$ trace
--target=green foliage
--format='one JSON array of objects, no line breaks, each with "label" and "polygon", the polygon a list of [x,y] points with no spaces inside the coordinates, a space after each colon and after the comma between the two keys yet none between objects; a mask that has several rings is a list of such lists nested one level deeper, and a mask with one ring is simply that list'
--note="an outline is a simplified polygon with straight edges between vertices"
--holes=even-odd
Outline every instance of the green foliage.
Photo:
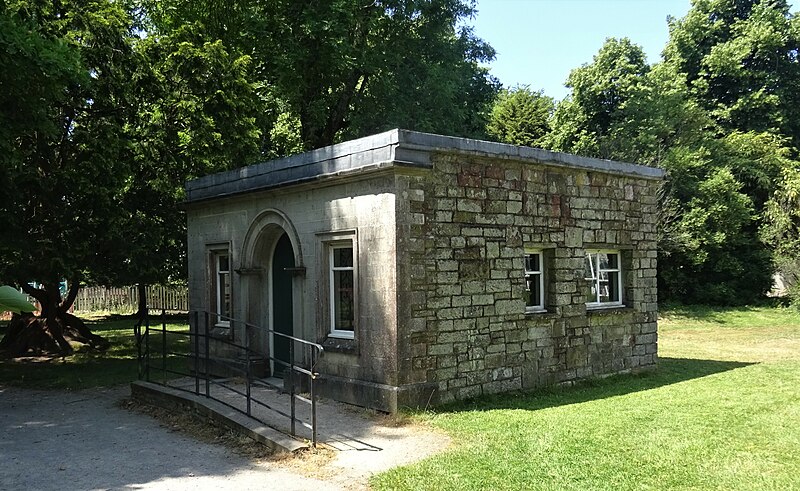
[{"label": "green foliage", "polygon": [[797,20],[787,12],[785,2],[747,2],[720,0],[696,1],[685,19],[671,21],[671,36],[663,62],[648,68],[640,49],[628,41],[609,39],[592,62],[571,72],[567,85],[573,93],[558,105],[552,119],[553,130],[546,142],[553,149],[662,167],[668,172],[661,199],[659,283],[661,300],[702,301],[718,304],[754,303],[771,287],[771,261],[790,271],[799,262],[797,248],[782,247],[779,237],[798,236],[786,188],[797,168],[794,123],[789,123],[798,105],[785,104],[797,98]]},{"label": "green foliage", "polygon": [[761,297],[771,286],[770,256],[758,241],[753,231],[754,216],[752,199],[741,191],[742,186],[728,168],[723,167],[715,170],[702,180],[697,182],[689,200],[681,206],[682,215],[669,232],[671,244],[661,244],[665,253],[660,262],[661,271],[660,286],[663,298],[681,299],[716,305],[747,304]]},{"label": "green foliage", "polygon": [[0,241],[0,278],[20,284],[34,279],[51,285],[65,277],[73,281],[110,284],[161,283],[185,276],[185,218],[179,208],[186,179],[251,163],[260,156],[272,158],[397,126],[469,136],[483,136],[488,109],[499,85],[480,64],[494,57],[492,48],[459,23],[473,14],[474,2],[397,0],[380,3],[340,0],[332,2],[227,2],[75,0],[55,3],[38,0],[17,0],[0,6],[0,61],[6,69],[0,75],[0,154],[0,179],[11,184],[0,198],[0,225],[6,233]]},{"label": "green foliage", "polygon": [[703,0],[695,2],[685,18],[670,20],[670,40],[664,51],[665,62],[675,66],[679,72],[686,74],[686,83],[692,97],[706,109],[724,129],[732,130],[782,133],[792,139],[792,145],[796,147],[800,144],[800,65],[797,60],[800,46],[800,19],[789,13],[788,3],[783,0]]},{"label": "green foliage", "polygon": [[0,169],[5,187],[0,196],[0,224],[4,232],[0,240],[0,278],[17,284],[33,280],[56,283],[63,278],[79,278],[103,260],[103,254],[115,247],[106,233],[116,227],[121,218],[119,202],[131,171],[130,146],[124,136],[124,128],[133,108],[130,84],[136,65],[132,49],[133,39],[127,15],[118,4],[103,1],[78,0],[67,2],[13,2],[0,8],[0,19],[3,24],[0,57],[5,67],[16,67],[0,73],[3,97],[9,100],[0,107],[4,135]]},{"label": "green foliage", "polygon": [[778,187],[765,207],[765,215],[766,219],[761,230],[763,240],[773,247],[776,270],[782,274],[788,290],[789,297],[795,306],[800,307],[800,165],[795,163],[794,167],[787,166],[783,168],[783,174]]},{"label": "green foliage", "polygon": [[542,91],[534,92],[527,85],[509,90],[502,90],[499,94],[492,109],[487,129],[490,136],[501,142],[505,143],[535,147],[541,147],[544,139],[550,131],[550,124],[549,120],[554,109],[554,103],[553,99],[544,95]]},{"label": "green foliage", "polygon": [[[201,2],[175,0],[167,2],[144,2],[150,18],[158,32],[170,32],[182,24],[198,22],[206,28],[212,39],[218,39],[252,58],[251,80],[260,84],[263,97],[276,117],[261,122],[261,133],[275,140],[265,140],[262,150],[266,155],[281,154],[273,146],[294,152],[298,138],[304,149],[318,148],[342,139],[356,137],[399,126],[411,129],[467,136],[483,136],[488,108],[500,85],[479,64],[493,59],[494,51],[467,27],[459,27],[459,23],[472,15],[474,2],[443,0],[430,1],[400,0],[366,3],[359,0],[338,0],[330,2],[297,2],[293,1],[255,2]],[[289,113],[274,128],[278,113]],[[298,125],[300,134],[288,132]]]},{"label": "green foliage", "polygon": [[119,3],[101,0],[79,0],[57,3],[18,1],[0,10],[0,61],[9,68],[0,75],[3,103],[0,112],[1,178],[9,184],[0,198],[0,224],[7,233],[0,240],[0,277],[10,282],[56,283],[62,279],[109,284],[158,283],[185,277],[185,217],[179,208],[186,179],[252,162],[258,154],[260,135],[255,122],[262,103],[248,77],[251,59],[229,51],[220,41],[213,41],[196,25],[181,26],[168,34],[140,36],[134,32],[134,18]]},{"label": "green foliage", "polygon": [[166,35],[152,35],[137,41],[135,47],[140,64],[134,81],[136,110],[125,128],[125,134],[131,143],[131,159],[135,172],[130,175],[120,205],[125,213],[119,228],[110,231],[123,246],[108,252],[106,267],[93,270],[96,280],[106,284],[127,285],[135,283],[153,284],[186,279],[186,219],[180,205],[184,198],[184,183],[188,179],[250,163],[258,156],[260,135],[256,121],[261,104],[254,87],[247,79],[250,66],[250,58],[230,52],[220,40],[210,41],[198,25],[185,25]]},{"label": "green foliage", "polygon": [[594,57],[592,62],[572,71],[565,85],[572,89],[571,94],[556,107],[552,124],[553,130],[548,139],[548,145],[551,149],[610,159],[615,153],[616,142],[611,134],[613,128],[622,122],[624,117],[623,106],[642,82],[644,76],[651,68],[646,64],[643,49],[626,38],[619,39],[609,38]]}]

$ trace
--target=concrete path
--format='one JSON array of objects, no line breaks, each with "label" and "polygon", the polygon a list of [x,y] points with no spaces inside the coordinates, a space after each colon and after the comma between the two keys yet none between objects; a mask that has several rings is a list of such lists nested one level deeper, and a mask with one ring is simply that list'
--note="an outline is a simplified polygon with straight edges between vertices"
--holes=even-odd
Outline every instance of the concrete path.
[{"label": "concrete path", "polygon": [[372,450],[345,448],[335,451],[332,459],[324,464],[327,468],[313,473],[323,479],[301,475],[299,467],[286,461],[254,462],[223,447],[201,442],[163,427],[153,418],[118,408],[116,402],[130,393],[128,387],[70,392],[30,390],[0,387],[0,490],[45,490],[146,489],[173,490],[222,489],[250,490],[270,488],[285,490],[301,490],[364,489],[370,475],[397,465],[419,459],[442,449],[448,443],[441,436],[412,427],[388,428],[354,411],[355,416],[371,423],[361,423],[359,437],[371,443]]}]

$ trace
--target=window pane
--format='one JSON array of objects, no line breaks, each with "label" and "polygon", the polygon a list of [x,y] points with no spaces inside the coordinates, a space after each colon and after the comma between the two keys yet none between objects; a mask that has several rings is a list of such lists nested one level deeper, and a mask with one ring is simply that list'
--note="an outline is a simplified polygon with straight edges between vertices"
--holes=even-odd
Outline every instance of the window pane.
[{"label": "window pane", "polygon": [[353,248],[351,247],[333,248],[333,257],[334,267],[353,267]]},{"label": "window pane", "polygon": [[609,274],[605,272],[601,272],[600,276],[597,283],[597,287],[599,292],[599,302],[606,302],[610,301],[609,296]]},{"label": "window pane", "polygon": [[529,288],[531,293],[529,306],[541,306],[542,302],[542,295],[540,281],[540,274],[536,274],[531,276],[529,283]]},{"label": "window pane", "polygon": [[541,272],[541,255],[538,253],[534,253],[530,254],[525,254],[525,267],[526,271],[535,272]]},{"label": "window pane", "polygon": [[592,281],[586,283],[585,290],[585,297],[587,303],[593,303],[597,302],[597,290],[596,283]]},{"label": "window pane", "polygon": [[609,254],[604,253],[600,253],[598,254],[599,264],[599,269],[601,270],[610,269]]},{"label": "window pane", "polygon": [[618,254],[614,253],[609,253],[611,254],[607,254],[609,266],[609,269],[619,269]]},{"label": "window pane", "polygon": [[526,306],[535,306],[539,305],[539,274],[529,274],[531,273],[525,275],[526,287],[525,296]]},{"label": "window pane", "polygon": [[220,299],[218,299],[219,303],[219,314],[225,316],[230,316],[231,308],[231,294],[230,273],[219,273],[218,278],[220,289]]},{"label": "window pane", "polygon": [[619,272],[614,272],[608,274],[608,301],[613,302],[617,302],[621,300],[619,297]]},{"label": "window pane", "polygon": [[229,271],[229,256],[227,255],[219,255],[218,258],[218,271],[220,272],[225,271]]},{"label": "window pane", "polygon": [[353,276],[353,271],[334,271],[333,274],[333,312],[334,316],[333,323],[333,329],[338,330],[350,331],[354,330],[354,299]]}]

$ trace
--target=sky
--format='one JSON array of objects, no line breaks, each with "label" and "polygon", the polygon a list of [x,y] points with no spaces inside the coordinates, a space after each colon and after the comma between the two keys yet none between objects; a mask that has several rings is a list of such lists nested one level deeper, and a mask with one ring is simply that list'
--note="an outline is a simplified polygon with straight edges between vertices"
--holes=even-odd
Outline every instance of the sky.
[{"label": "sky", "polygon": [[563,85],[571,70],[585,63],[589,63],[608,37],[627,37],[643,48],[650,63],[657,62],[668,38],[667,16],[681,18],[688,12],[691,0],[478,0],[476,17],[471,20],[477,35],[490,43],[497,52],[496,60],[490,65],[491,71],[505,86],[528,85],[534,90],[543,90],[546,95],[560,100],[569,92]]}]

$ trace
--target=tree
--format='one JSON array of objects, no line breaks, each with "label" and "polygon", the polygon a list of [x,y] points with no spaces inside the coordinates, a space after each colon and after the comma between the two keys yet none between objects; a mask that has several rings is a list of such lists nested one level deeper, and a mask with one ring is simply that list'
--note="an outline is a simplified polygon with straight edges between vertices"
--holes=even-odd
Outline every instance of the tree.
[{"label": "tree", "polygon": [[526,85],[509,90],[504,90],[499,93],[491,112],[487,130],[490,136],[504,143],[536,147],[541,147],[545,138],[550,131],[550,118],[554,109],[554,100],[544,95],[542,91],[534,92]]},{"label": "tree", "polygon": [[112,241],[124,245],[111,250],[103,268],[93,271],[96,282],[114,285],[139,284],[139,311],[145,307],[144,285],[186,280],[186,219],[180,205],[184,198],[184,185],[187,179],[251,163],[258,155],[260,135],[255,125],[260,103],[247,77],[250,61],[248,57],[231,53],[220,40],[210,41],[198,25],[186,25],[167,35],[153,35],[137,41],[134,47],[141,63],[133,84],[135,109],[124,132],[131,145],[132,172],[120,203],[125,215],[121,226],[108,232],[121,234]]},{"label": "tree", "polygon": [[[378,2],[362,0],[243,2],[230,6],[228,2],[174,0],[146,3],[146,9],[157,31],[167,32],[187,22],[200,22],[213,37],[253,58],[252,80],[260,84],[262,98],[290,115],[282,118],[282,129],[275,135],[272,126],[260,126],[264,136],[276,136],[280,142],[291,142],[294,138],[284,132],[296,125],[303,150],[332,144],[342,138],[357,137],[398,126],[416,130],[441,132],[465,136],[484,136],[487,112],[500,84],[480,64],[493,58],[494,52],[490,46],[475,36],[470,28],[456,26],[474,13],[474,2],[453,0],[391,0]],[[265,141],[264,153],[269,154],[271,141]],[[275,119],[263,122],[272,125]]]},{"label": "tree", "polygon": [[725,131],[705,108],[691,96],[686,85],[686,75],[679,72],[674,64],[663,63],[647,68],[639,49],[629,43],[609,40],[591,63],[573,71],[569,79],[574,93],[557,107],[553,120],[554,130],[548,141],[559,149],[595,156],[658,166],[666,170],[667,178],[661,193],[659,288],[661,299],[720,304],[740,304],[758,300],[770,288],[770,252],[760,240],[758,232],[764,208],[786,163],[781,139],[772,134],[752,131]]},{"label": "tree", "polygon": [[557,150],[604,158],[613,158],[617,151],[615,147],[617,142],[611,134],[612,130],[623,121],[624,115],[622,109],[639,85],[643,83],[645,74],[651,69],[646,63],[643,49],[626,38],[619,39],[609,38],[594,57],[592,62],[574,70],[569,75],[566,86],[572,89],[570,95],[557,106],[551,124],[553,129],[546,141],[548,147]]},{"label": "tree", "polygon": [[800,147],[800,64],[797,59],[800,46],[800,18],[789,13],[789,6],[785,0],[696,0],[684,19],[670,19],[670,39],[664,51],[664,62],[675,66],[677,71],[686,75],[686,83],[692,98],[702,105],[724,129],[731,130],[781,133],[791,138],[793,147]]},{"label": "tree", "polygon": [[[34,320],[15,318],[1,346],[12,353],[26,352],[28,348],[43,348],[64,354],[72,350],[67,337],[101,347],[106,343],[67,311],[90,268],[103,261],[103,253],[115,246],[104,238],[120,222],[119,198],[129,172],[128,144],[122,137],[129,104],[128,82],[132,73],[132,35],[125,12],[115,3],[86,0],[70,2],[17,2],[0,10],[2,40],[0,59],[4,66],[19,69],[1,71],[0,86],[6,99],[0,110],[5,134],[1,170],[6,186],[0,198],[0,224],[5,232],[0,240],[0,279],[17,284],[40,303],[41,316]],[[64,277],[70,280],[69,294],[63,300],[57,286]],[[28,281],[39,281],[41,288],[30,287]]]},{"label": "tree", "polygon": [[[105,0],[80,0],[58,4],[23,2],[2,11],[6,37],[0,55],[19,65],[21,71],[1,74],[0,85],[15,90],[9,96],[17,106],[3,106],[3,126],[9,138],[1,172],[14,186],[0,198],[0,221],[7,233],[0,239],[0,278],[16,283],[40,303],[41,317],[16,317],[0,347],[12,355],[38,350],[66,354],[72,350],[69,341],[80,341],[99,348],[108,344],[67,311],[82,283],[107,284],[149,283],[184,277],[185,219],[180,209],[185,179],[251,162],[258,152],[259,134],[254,121],[260,106],[246,77],[249,58],[230,54],[220,41],[208,42],[198,26],[185,26],[166,36],[136,36],[132,16],[117,3]],[[70,281],[69,294],[63,299],[57,285],[64,277]],[[26,100],[28,86],[44,88]]]},{"label": "tree", "polygon": [[766,205],[764,214],[766,219],[761,228],[762,239],[774,249],[773,260],[776,268],[783,276],[788,289],[789,297],[794,305],[800,307],[800,166],[795,161],[792,165],[784,166],[782,170],[783,174],[778,187]]},{"label": "tree", "polygon": [[[800,135],[800,64],[797,57],[800,44],[800,20],[789,12],[787,3],[782,0],[704,0],[694,2],[686,18],[670,20],[670,39],[664,51],[664,65],[681,75],[689,99],[705,111],[715,125],[705,132],[710,142],[704,146],[715,151],[712,167],[726,166],[739,184],[739,191],[749,197],[753,208],[753,222],[737,235],[729,234],[731,244],[747,237],[747,248],[752,254],[737,254],[741,261],[769,271],[767,258],[790,275],[794,264],[800,264],[792,237],[797,237],[800,224],[793,217],[793,189],[798,166],[796,159]],[[757,299],[756,291],[767,291],[772,281],[751,267],[745,269],[747,278],[759,278],[760,288],[742,284],[748,302]]]}]

